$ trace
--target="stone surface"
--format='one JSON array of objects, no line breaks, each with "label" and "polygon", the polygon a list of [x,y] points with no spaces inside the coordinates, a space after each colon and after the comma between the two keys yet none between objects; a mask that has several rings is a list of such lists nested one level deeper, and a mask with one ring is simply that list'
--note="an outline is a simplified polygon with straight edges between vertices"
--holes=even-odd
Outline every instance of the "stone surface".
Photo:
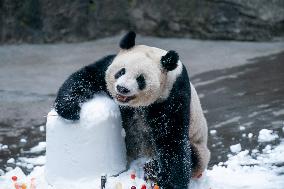
[{"label": "stone surface", "polygon": [[8,0],[0,0],[0,42],[49,42],[62,41],[73,42],[107,36],[111,35],[129,26],[127,14],[127,1],[121,0],[114,1],[108,0],[104,1],[96,0],[78,0],[70,1],[64,0],[60,1],[54,0],[24,0],[26,1],[16,0],[12,1]]},{"label": "stone surface", "polygon": [[139,1],[135,2],[131,11],[132,22],[138,30],[151,35],[154,34],[160,36],[190,36],[200,38],[221,39],[252,40],[267,40],[272,38],[272,37],[283,33],[284,9],[284,2],[280,0],[267,1],[263,0],[250,1],[242,0],[216,0],[212,1],[204,0],[181,0],[173,1],[169,0],[163,1],[156,1],[153,4],[151,0],[145,1]]},{"label": "stone surface", "polygon": [[118,0],[114,1],[108,0],[103,1],[97,0],[78,0],[70,1],[64,0],[60,1],[54,0],[27,0],[23,1],[19,0],[0,0],[0,42],[49,42],[62,41],[73,42],[98,38],[112,35],[124,30],[134,29],[141,34],[166,37],[170,36],[181,37],[190,37],[206,39],[247,40],[257,41],[268,40],[278,36],[283,36],[284,32],[284,0],[257,0],[253,1],[241,0],[158,0],[155,1],[151,0],[140,1],[136,0]]}]

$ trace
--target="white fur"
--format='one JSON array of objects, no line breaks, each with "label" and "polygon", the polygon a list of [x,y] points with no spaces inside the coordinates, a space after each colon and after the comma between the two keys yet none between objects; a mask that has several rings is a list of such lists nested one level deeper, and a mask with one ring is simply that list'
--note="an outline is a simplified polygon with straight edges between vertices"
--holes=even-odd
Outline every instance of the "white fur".
[{"label": "white fur", "polygon": [[119,85],[125,87],[131,91],[126,95],[130,96],[135,95],[138,91],[138,85],[136,79],[136,75],[132,75],[127,72],[126,75],[124,75],[119,78],[118,79],[115,83],[115,90],[118,94],[120,92],[118,92],[116,87]]},{"label": "white fur", "polygon": [[[126,104],[122,104],[116,100],[116,102],[122,105],[126,105],[135,107],[142,106],[147,106],[159,100],[163,100],[167,98],[175,82],[177,77],[181,74],[182,70],[182,64],[179,60],[177,68],[172,71],[167,72],[161,65],[161,58],[168,52],[158,48],[142,45],[138,45],[128,50],[121,50],[115,58],[112,63],[109,67],[106,73],[106,77],[107,85],[109,91],[115,99],[117,93],[116,86],[120,85],[130,89],[130,93],[126,95],[130,96],[135,95],[135,99],[132,100]],[[146,82],[146,88],[139,91],[136,79],[140,74],[144,75]],[[122,68],[126,68],[126,73],[117,80],[113,76]]]},{"label": "white fur", "polygon": [[207,146],[208,133],[208,129],[206,120],[202,109],[198,95],[193,85],[191,83],[191,94],[190,115],[190,129],[189,133],[191,144],[192,145],[197,149],[199,161],[198,170],[194,170],[193,176],[197,175],[201,173],[206,169],[210,159],[210,152]]}]

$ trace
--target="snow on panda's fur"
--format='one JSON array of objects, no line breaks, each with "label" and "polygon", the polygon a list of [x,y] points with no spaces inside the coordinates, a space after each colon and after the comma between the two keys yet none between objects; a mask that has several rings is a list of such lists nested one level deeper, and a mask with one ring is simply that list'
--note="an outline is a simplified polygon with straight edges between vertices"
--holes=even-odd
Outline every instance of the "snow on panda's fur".
[{"label": "snow on panda's fur", "polygon": [[135,32],[129,32],[120,42],[121,51],[116,55],[110,55],[96,62],[81,69],[73,74],[67,79],[59,90],[55,103],[55,109],[59,115],[68,120],[79,120],[81,105],[92,98],[97,93],[104,92],[115,100],[119,104],[124,128],[126,132],[126,143],[128,159],[129,162],[140,157],[149,157],[157,160],[159,168],[158,177],[158,183],[163,188],[187,188],[191,176],[195,177],[202,173],[207,166],[210,157],[210,153],[207,147],[207,126],[197,94],[190,82],[185,68],[179,59],[178,54],[174,51],[166,51],[158,48],[141,45],[135,45]]}]

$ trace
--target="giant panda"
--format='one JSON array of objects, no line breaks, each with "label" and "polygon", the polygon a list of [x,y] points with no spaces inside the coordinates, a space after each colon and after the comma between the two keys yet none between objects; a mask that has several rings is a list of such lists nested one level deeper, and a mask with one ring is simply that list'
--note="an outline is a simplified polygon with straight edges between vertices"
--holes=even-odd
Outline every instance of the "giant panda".
[{"label": "giant panda", "polygon": [[103,58],[94,63],[84,67],[71,75],[63,84],[60,88],[57,95],[54,106],[57,113],[62,117],[66,119],[75,121],[80,119],[80,111],[83,104],[92,99],[95,95],[103,93],[113,99],[120,107],[123,128],[125,129],[126,135],[125,139],[128,159],[129,163],[138,158],[145,157],[154,159],[157,164],[157,182],[161,188],[187,188],[191,177],[198,177],[206,168],[210,158],[210,153],[207,147],[207,125],[196,90],[190,82],[186,68],[179,59],[177,52],[173,51],[167,51],[157,48],[144,45],[135,45],[136,34],[133,32],[129,32],[120,40],[120,51],[115,55],[110,55]]}]

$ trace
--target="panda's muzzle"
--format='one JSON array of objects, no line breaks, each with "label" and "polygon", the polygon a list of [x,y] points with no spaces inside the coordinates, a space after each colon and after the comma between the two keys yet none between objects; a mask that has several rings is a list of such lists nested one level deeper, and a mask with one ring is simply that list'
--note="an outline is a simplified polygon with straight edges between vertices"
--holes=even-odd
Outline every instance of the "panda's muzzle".
[{"label": "panda's muzzle", "polygon": [[135,98],[134,94],[133,96],[125,96],[118,94],[117,93],[116,98],[119,102],[125,103],[129,102],[129,101],[134,99]]},{"label": "panda's muzzle", "polygon": [[122,94],[126,94],[130,92],[131,91],[127,88],[123,86],[119,85],[117,85],[116,88],[118,92]]}]

